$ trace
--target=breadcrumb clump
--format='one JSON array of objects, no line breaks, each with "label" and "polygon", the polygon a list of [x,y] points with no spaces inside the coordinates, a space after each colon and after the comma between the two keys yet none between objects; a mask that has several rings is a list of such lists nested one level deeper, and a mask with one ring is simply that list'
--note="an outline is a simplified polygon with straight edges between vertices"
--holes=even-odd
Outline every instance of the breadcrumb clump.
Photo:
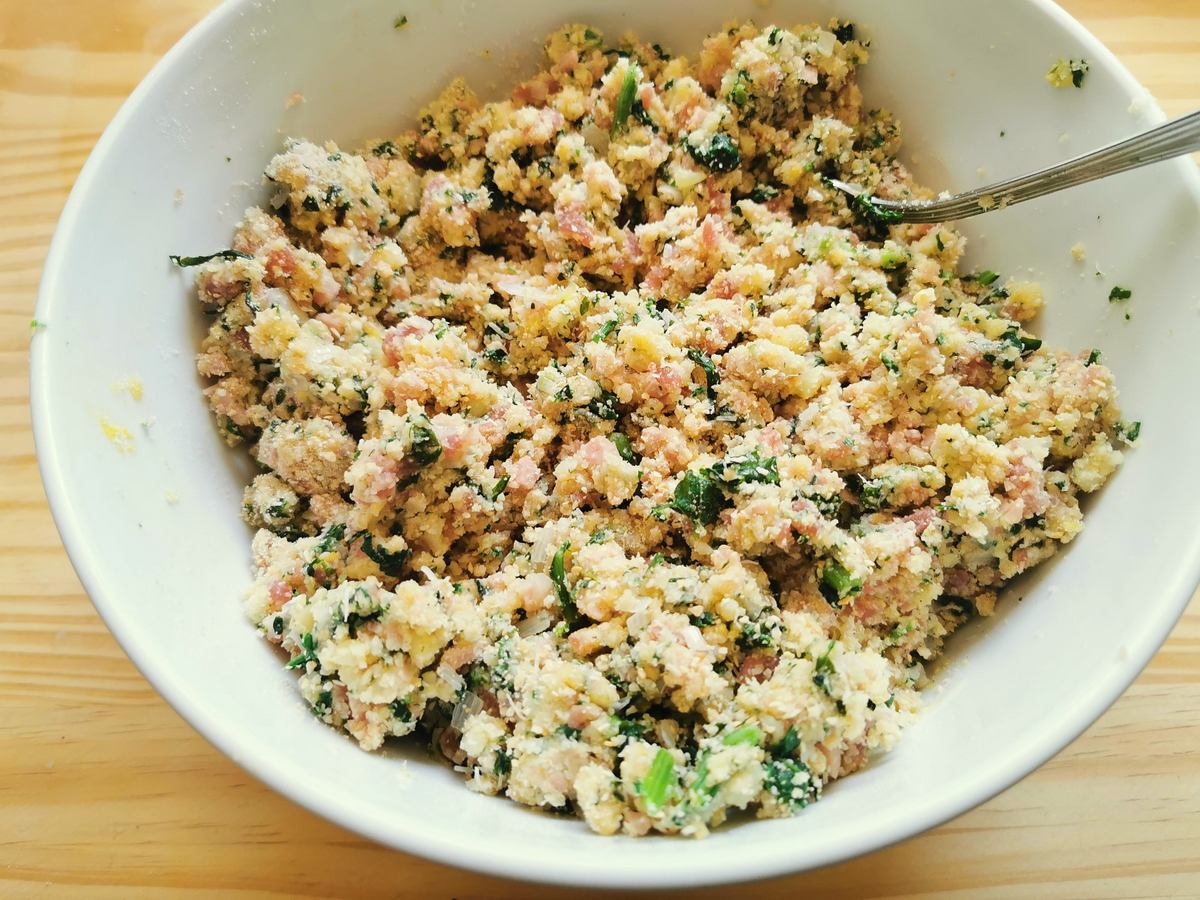
[{"label": "breadcrumb clump", "polygon": [[257,529],[247,612],[268,640],[281,646],[314,714],[369,749],[410,734],[438,749],[475,790],[578,814],[596,832],[704,834],[738,811],[789,817],[820,798],[822,787],[889,749],[916,712],[926,664],[967,617],[990,614],[1006,581],[1052,555],[1083,528],[1078,498],[1109,479],[1137,428],[1121,424],[1112,375],[1098,357],[1046,347],[1026,329],[1044,301],[1038,285],[958,270],[965,240],[953,227],[891,223],[852,207],[825,179],[845,178],[886,199],[929,197],[898,160],[899,126],[863,101],[855,77],[868,52],[847,23],[791,28],[735,23],[710,36],[691,60],[627,37],[612,44],[586,25],[567,26],[546,39],[546,66],[501,101],[483,104],[461,79],[421,112],[418,128],[355,150],[292,140],[267,168],[270,204],[247,211],[228,251],[194,259],[198,299],[213,321],[196,361],[221,434],[262,465],[243,495],[244,518]]}]

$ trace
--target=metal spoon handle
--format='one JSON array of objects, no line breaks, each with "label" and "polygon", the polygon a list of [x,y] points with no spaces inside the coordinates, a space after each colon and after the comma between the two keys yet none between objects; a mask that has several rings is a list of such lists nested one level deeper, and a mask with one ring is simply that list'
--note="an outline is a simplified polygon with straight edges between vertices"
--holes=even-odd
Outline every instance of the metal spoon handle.
[{"label": "metal spoon handle", "polygon": [[[1029,174],[937,200],[892,201],[873,197],[870,203],[881,212],[899,214],[901,221],[915,223],[934,223],[970,217],[1124,171],[1200,150],[1200,110],[1161,125],[1143,133],[1100,149]],[[836,186],[857,195],[861,190],[835,182]]]}]

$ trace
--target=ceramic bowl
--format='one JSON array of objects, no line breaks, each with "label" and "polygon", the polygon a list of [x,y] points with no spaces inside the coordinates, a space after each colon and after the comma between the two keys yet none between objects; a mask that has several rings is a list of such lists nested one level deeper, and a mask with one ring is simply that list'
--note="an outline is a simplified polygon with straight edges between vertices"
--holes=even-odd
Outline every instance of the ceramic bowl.
[{"label": "ceramic bowl", "polygon": [[[369,755],[310,715],[278,657],[243,618],[240,598],[249,581],[249,532],[238,516],[248,459],[223,447],[203,402],[192,359],[204,325],[187,278],[167,262],[168,255],[224,247],[244,207],[266,199],[259,173],[287,135],[355,142],[401,130],[452,75],[463,74],[483,96],[497,97],[537,65],[541,37],[564,22],[585,21],[611,36],[630,30],[693,57],[704,35],[735,16],[786,25],[848,17],[872,43],[862,80],[868,105],[893,108],[907,136],[903,155],[924,183],[953,190],[1033,169],[1133,133],[1163,118],[1155,103],[1106,49],[1063,11],[1043,0],[774,1],[720,0],[408,3],[409,26],[395,31],[396,0],[244,2],[223,4],[173,48],[133,94],[99,141],[66,205],[46,263],[36,315],[47,326],[32,339],[32,405],[41,470],[61,535],[86,590],[133,661],[176,710],[239,765],[306,807],[377,841],[444,862],[513,877],[594,886],[699,885],[776,875],[842,860],[918,833],[980,803],[1036,768],[1093,722],[1131,682],[1169,632],[1197,583],[1200,558],[1200,421],[1187,404],[1200,394],[1200,214],[1200,180],[1191,161],[1168,162],[969,221],[970,266],[1041,280],[1049,300],[1038,331],[1053,345],[1100,348],[1117,377],[1126,416],[1143,421],[1142,441],[1106,489],[1086,502],[1087,528],[1064,552],[1009,589],[996,616],[955,637],[927,710],[891,754],[828,789],[823,800],[790,820],[746,820],[703,839],[597,837],[581,823],[471,793],[449,768],[410,748]],[[1081,89],[1051,89],[1043,74],[1060,57],[1088,59],[1091,70]],[[134,452],[123,455],[106,437],[101,422],[130,431]],[[132,375],[145,384],[140,402],[111,388]],[[1113,284],[1133,288],[1129,303],[1107,302]],[[1087,263],[1074,262],[1068,248],[1082,240]]]}]

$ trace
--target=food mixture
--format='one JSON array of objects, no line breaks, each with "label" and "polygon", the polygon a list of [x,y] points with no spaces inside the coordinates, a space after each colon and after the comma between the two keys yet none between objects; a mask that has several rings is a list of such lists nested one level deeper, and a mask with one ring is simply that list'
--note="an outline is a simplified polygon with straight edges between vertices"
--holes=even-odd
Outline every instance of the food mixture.
[{"label": "food mixture", "polygon": [[244,518],[257,529],[248,613],[266,638],[284,648],[312,714],[371,749],[411,734],[451,761],[472,790],[580,815],[595,832],[704,834],[739,809],[774,818],[794,814],[895,742],[916,711],[925,668],[964,619],[991,614],[1003,583],[1053,554],[1082,529],[1079,495],[1098,489],[1116,469],[1137,425],[1121,423],[1111,374],[1096,352],[1047,349],[1026,328],[1043,303],[1037,285],[958,269],[965,241],[952,226],[902,225],[826,186],[832,175],[889,198],[928,197],[897,160],[897,123],[864,103],[854,75],[869,53],[848,23],[788,28],[736,24],[710,36],[694,60],[627,38],[614,42],[579,24],[548,37],[545,68],[500,102],[483,103],[459,80],[421,113],[418,128],[355,150],[294,140],[267,167],[271,203],[247,211],[229,251],[175,261],[196,266],[199,298],[214,320],[197,360],[209,403],[228,442],[246,445],[263,470],[245,490]]}]

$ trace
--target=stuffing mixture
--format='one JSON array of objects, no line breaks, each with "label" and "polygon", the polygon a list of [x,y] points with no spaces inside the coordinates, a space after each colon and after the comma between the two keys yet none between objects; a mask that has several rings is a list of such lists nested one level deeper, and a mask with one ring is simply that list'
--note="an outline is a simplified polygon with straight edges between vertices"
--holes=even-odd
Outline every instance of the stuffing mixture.
[{"label": "stuffing mixture", "polygon": [[262,465],[244,495],[244,518],[257,529],[248,613],[267,640],[282,646],[312,714],[371,749],[411,734],[448,759],[473,790],[579,815],[596,832],[704,834],[737,810],[789,817],[820,798],[823,787],[889,749],[915,714],[925,666],[964,619],[992,612],[1004,582],[1052,555],[1083,527],[1078,498],[1112,476],[1137,428],[1120,421],[1112,377],[1097,353],[1046,349],[1026,328],[1043,301],[1037,285],[957,270],[965,241],[952,226],[902,225],[826,186],[833,175],[890,198],[927,196],[897,160],[898,128],[886,112],[865,106],[854,75],[869,53],[848,23],[789,28],[735,24],[707,38],[694,60],[627,38],[614,42],[579,24],[548,37],[545,68],[500,102],[484,103],[458,80],[420,114],[419,127],[355,151],[295,139],[266,168],[271,203],[247,211],[228,251],[175,261],[196,268],[199,299],[214,319],[197,360],[220,431]]}]

